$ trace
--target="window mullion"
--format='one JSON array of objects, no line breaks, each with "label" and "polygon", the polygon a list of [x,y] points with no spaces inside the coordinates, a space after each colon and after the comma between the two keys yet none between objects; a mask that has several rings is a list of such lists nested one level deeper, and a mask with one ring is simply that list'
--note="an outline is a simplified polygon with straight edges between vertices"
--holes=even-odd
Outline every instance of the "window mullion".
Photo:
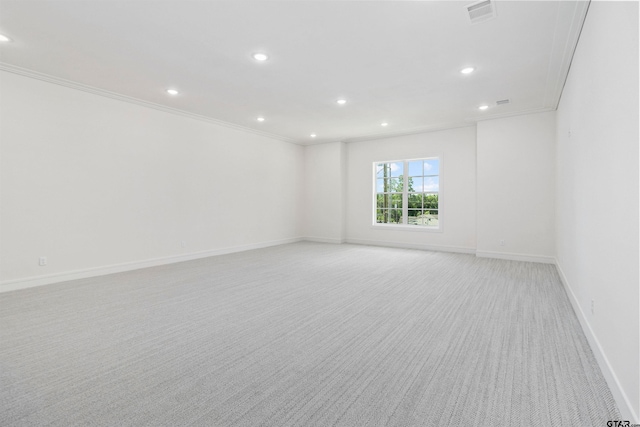
[{"label": "window mullion", "polygon": [[408,185],[409,179],[408,181],[409,169],[409,163],[406,159],[404,162],[403,175],[403,190],[402,201],[403,199],[402,206],[403,206],[402,213],[403,223],[404,225],[408,224]]}]

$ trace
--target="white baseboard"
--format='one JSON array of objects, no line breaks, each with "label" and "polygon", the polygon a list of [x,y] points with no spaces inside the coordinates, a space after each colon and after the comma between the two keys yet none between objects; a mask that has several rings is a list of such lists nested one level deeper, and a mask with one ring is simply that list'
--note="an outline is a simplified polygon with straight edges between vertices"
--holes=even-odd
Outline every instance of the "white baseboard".
[{"label": "white baseboard", "polygon": [[290,238],[280,240],[263,242],[251,244],[196,252],[192,253],[117,264],[92,268],[25,278],[0,282],[0,293],[61,282],[122,272],[156,266],[226,254],[274,246],[302,241],[302,238]]},{"label": "white baseboard", "polygon": [[475,252],[475,248],[458,247],[442,245],[432,245],[409,243],[379,241],[375,241],[362,239],[346,239],[345,243],[374,246],[378,246],[408,249],[415,249],[435,251],[474,254]]},{"label": "white baseboard", "polygon": [[619,381],[607,357],[596,336],[591,328],[586,316],[579,303],[561,267],[555,258],[555,264],[564,287],[585,335],[615,400],[621,413],[622,419],[630,421],[632,423],[640,424],[640,417],[636,414],[630,401]]},{"label": "white baseboard", "polygon": [[317,242],[321,243],[340,244],[345,243],[344,239],[332,238],[315,237],[311,236],[307,236],[302,238],[303,241]]},{"label": "white baseboard", "polygon": [[555,259],[554,257],[538,255],[531,255],[514,253],[510,253],[487,251],[476,251],[476,256],[486,258],[493,258],[509,260],[542,263],[555,264]]}]

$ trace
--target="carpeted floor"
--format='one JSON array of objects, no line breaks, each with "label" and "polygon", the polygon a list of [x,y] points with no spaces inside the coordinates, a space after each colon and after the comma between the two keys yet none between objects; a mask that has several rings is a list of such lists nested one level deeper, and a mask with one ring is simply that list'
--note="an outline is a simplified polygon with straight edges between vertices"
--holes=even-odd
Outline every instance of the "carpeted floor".
[{"label": "carpeted floor", "polygon": [[605,426],[607,421],[621,418],[552,265],[485,259],[470,255],[349,245],[333,245],[304,242],[0,294],[0,425],[5,426],[457,426]]}]

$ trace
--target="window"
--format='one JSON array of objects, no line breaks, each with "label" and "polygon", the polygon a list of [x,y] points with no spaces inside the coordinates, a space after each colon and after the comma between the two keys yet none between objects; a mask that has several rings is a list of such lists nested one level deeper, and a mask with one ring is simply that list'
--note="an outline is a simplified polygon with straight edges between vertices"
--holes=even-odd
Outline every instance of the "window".
[{"label": "window", "polygon": [[374,163],[375,196],[374,209],[374,224],[378,225],[383,224],[390,225],[418,227],[440,228],[439,204],[440,182],[440,158],[435,157],[422,159],[382,162]]}]

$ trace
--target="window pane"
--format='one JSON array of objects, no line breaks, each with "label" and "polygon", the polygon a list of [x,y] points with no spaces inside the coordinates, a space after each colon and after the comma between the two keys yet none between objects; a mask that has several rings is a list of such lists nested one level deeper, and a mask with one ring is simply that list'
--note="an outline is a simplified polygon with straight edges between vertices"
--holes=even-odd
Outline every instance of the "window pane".
[{"label": "window pane", "polygon": [[401,193],[392,193],[390,196],[390,203],[391,203],[390,207],[395,208],[400,208],[400,210],[403,206],[402,201],[403,203],[403,198]]},{"label": "window pane", "polygon": [[423,195],[421,194],[409,194],[408,197],[408,208],[411,209],[421,209],[422,207],[422,201]]},{"label": "window pane", "polygon": [[411,192],[421,192],[423,191],[422,186],[423,188],[423,178],[421,177],[409,177],[408,180],[408,191]]},{"label": "window pane", "polygon": [[439,177],[425,177],[424,180],[423,191],[428,192],[438,192],[439,190]]},{"label": "window pane", "polygon": [[389,211],[385,209],[377,209],[376,214],[376,222],[379,223],[388,223],[388,213]]},{"label": "window pane", "polygon": [[426,226],[437,226],[437,214],[431,214],[427,211],[423,211],[418,215],[408,222],[413,225]]},{"label": "window pane", "polygon": [[385,193],[381,194],[376,194],[376,204],[378,208],[396,208],[401,209],[403,206],[403,198],[401,193]]},{"label": "window pane", "polygon": [[425,194],[423,200],[423,205],[424,209],[438,209],[438,203],[439,203],[437,194]]},{"label": "window pane", "polygon": [[422,176],[423,174],[423,162],[424,161],[421,160],[417,161],[410,161],[409,163],[409,167],[408,176]]},{"label": "window pane", "polygon": [[396,178],[390,178],[388,184],[388,190],[385,191],[392,192],[401,192],[402,190],[402,179]]},{"label": "window pane", "polygon": [[418,224],[420,220],[420,216],[422,212],[421,210],[413,209],[409,209],[408,211],[407,224],[410,225],[416,225]]},{"label": "window pane", "polygon": [[387,172],[386,176],[390,176],[389,172],[390,172],[389,168],[387,163],[378,163],[380,164],[376,164],[376,177],[381,178],[385,176],[385,166],[387,167],[386,172]]},{"label": "window pane", "polygon": [[430,175],[439,175],[439,159],[430,159],[424,161],[424,174],[425,176]]},{"label": "window pane", "polygon": [[381,193],[385,192],[390,193],[402,192],[402,179],[398,178],[389,178],[385,179],[376,179],[376,193]]},{"label": "window pane", "polygon": [[402,222],[402,211],[398,209],[399,210],[393,209],[378,209],[377,212],[377,223],[397,224]]},{"label": "window pane", "polygon": [[403,173],[403,169],[404,165],[403,162],[393,162],[395,163],[390,163],[391,177],[399,177],[404,174]]},{"label": "window pane", "polygon": [[389,221],[391,223],[402,223],[402,210],[400,209],[392,209],[390,210]]},{"label": "window pane", "polygon": [[410,225],[423,225],[424,221],[423,217],[422,212],[421,210],[417,210],[413,211],[409,214],[407,224]]},{"label": "window pane", "polygon": [[434,213],[428,213],[430,214],[425,213],[424,217],[426,221],[426,225],[433,227],[437,227],[438,225],[438,213],[436,212]]},{"label": "window pane", "polygon": [[376,196],[378,197],[377,204],[379,208],[388,208],[386,209],[393,207],[393,203],[392,194],[380,194]]}]

